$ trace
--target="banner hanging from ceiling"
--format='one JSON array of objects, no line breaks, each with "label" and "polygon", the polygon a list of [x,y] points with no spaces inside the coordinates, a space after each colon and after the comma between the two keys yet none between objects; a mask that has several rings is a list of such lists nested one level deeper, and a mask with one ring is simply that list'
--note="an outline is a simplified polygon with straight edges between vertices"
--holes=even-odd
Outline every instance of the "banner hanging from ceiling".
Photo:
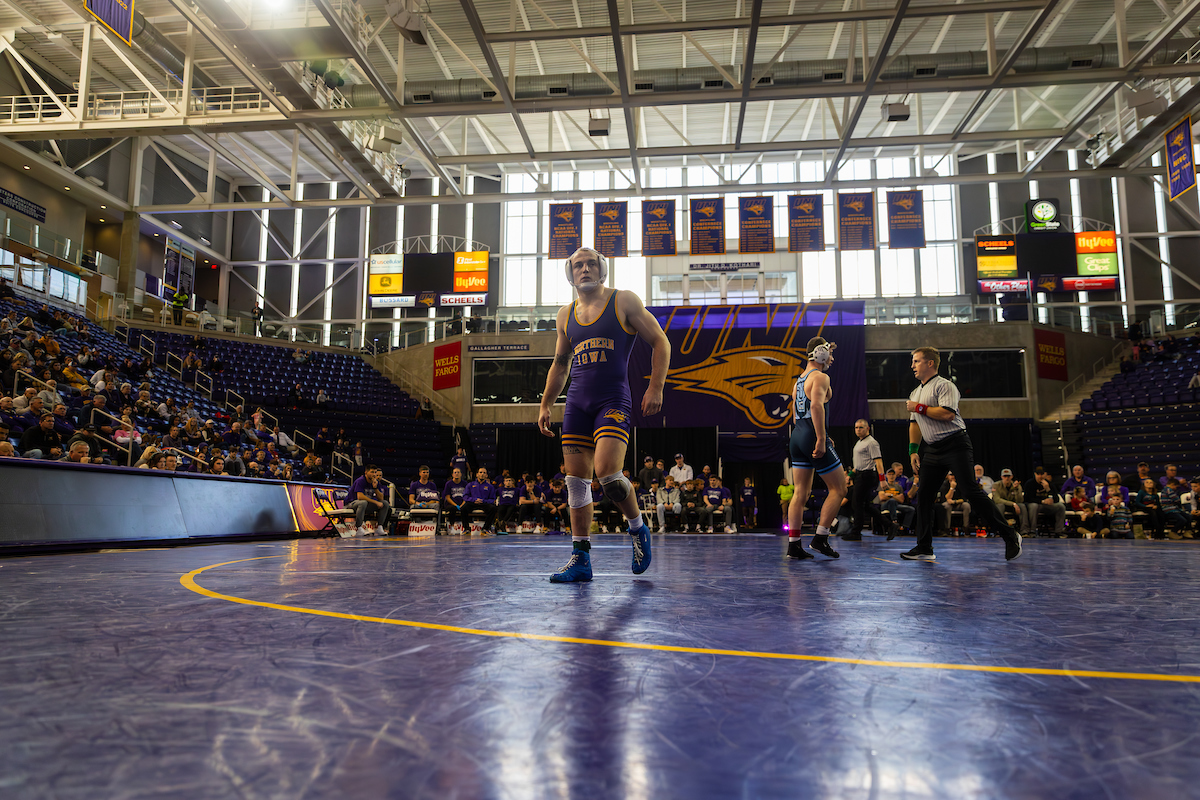
[{"label": "banner hanging from ceiling", "polygon": [[823,196],[819,195],[797,195],[788,197],[788,252],[820,252],[825,250],[824,215]]},{"label": "banner hanging from ceiling", "polygon": [[675,256],[677,246],[675,200],[642,200],[642,252],[644,256]]},{"label": "banner hanging from ceiling", "polygon": [[775,253],[775,248],[773,197],[765,196],[738,198],[739,218],[739,252],[745,254]]},{"label": "banner hanging from ceiling", "polygon": [[720,255],[725,253],[725,219],[723,198],[690,199],[690,231],[689,238],[691,255]]},{"label": "banner hanging from ceiling", "polygon": [[132,46],[132,33],[134,14],[134,0],[86,0],[85,7],[99,22],[115,34],[128,45]]},{"label": "banner hanging from ceiling", "polygon": [[837,195],[838,229],[838,248],[843,251],[858,250],[873,250],[876,246],[875,204],[873,191],[861,193],[841,193]]},{"label": "banner hanging from ceiling", "polygon": [[1164,134],[1166,146],[1168,174],[1169,199],[1173,201],[1195,186],[1196,182],[1190,115]]},{"label": "banner hanging from ceiling", "polygon": [[912,191],[887,191],[887,218],[889,238],[889,249],[917,249],[926,247],[925,224],[923,209],[923,192],[919,190]]},{"label": "banner hanging from ceiling", "polygon": [[550,224],[549,257],[553,259],[567,259],[582,246],[582,203],[577,203],[549,204]]},{"label": "banner hanging from ceiling", "polygon": [[594,212],[594,239],[596,251],[607,258],[628,257],[628,201],[618,202],[596,202]]}]

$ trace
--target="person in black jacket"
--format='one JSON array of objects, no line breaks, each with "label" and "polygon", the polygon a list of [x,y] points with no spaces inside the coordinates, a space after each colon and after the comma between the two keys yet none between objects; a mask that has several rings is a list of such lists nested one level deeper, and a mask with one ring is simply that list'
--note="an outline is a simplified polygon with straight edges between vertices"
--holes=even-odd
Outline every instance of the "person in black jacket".
[{"label": "person in black jacket", "polygon": [[46,412],[40,416],[39,424],[26,430],[21,438],[19,448],[25,457],[36,459],[58,459],[64,455],[62,436],[54,429],[54,417],[52,413]]},{"label": "person in black jacket", "polygon": [[1039,466],[1035,470],[1034,477],[1026,481],[1022,486],[1030,531],[1036,533],[1039,515],[1053,515],[1056,534],[1065,531],[1066,507],[1061,497],[1053,488],[1051,476],[1044,468]]}]

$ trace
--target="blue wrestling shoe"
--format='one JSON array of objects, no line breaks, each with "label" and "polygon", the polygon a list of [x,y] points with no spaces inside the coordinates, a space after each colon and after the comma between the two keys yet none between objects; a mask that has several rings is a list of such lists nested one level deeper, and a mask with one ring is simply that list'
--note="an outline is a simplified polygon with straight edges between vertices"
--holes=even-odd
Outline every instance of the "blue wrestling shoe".
[{"label": "blue wrestling shoe", "polygon": [[632,572],[636,575],[642,574],[649,568],[652,558],[649,527],[644,522],[635,532],[631,531],[630,535],[632,543]]},{"label": "blue wrestling shoe", "polygon": [[571,556],[566,565],[550,576],[550,581],[557,583],[580,582],[590,582],[593,577],[589,552],[578,549],[573,549]]}]

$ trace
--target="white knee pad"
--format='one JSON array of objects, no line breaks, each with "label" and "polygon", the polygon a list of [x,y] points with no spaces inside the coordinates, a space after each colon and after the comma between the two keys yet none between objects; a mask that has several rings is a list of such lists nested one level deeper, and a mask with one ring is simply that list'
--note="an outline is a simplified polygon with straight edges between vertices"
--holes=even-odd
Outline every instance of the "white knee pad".
[{"label": "white knee pad", "polygon": [[600,479],[601,485],[607,498],[611,500],[615,503],[619,503],[626,499],[632,490],[632,484],[622,473],[618,472]]},{"label": "white knee pad", "polygon": [[571,475],[567,475],[565,479],[568,492],[568,504],[570,508],[582,508],[587,506],[592,503],[591,485],[589,480]]}]

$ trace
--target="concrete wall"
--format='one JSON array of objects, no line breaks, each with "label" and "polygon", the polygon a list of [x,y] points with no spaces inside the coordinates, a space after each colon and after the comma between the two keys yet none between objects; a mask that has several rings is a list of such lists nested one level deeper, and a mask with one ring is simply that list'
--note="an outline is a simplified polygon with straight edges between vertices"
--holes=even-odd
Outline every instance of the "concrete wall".
[{"label": "concrete wall", "polygon": [[[979,323],[948,325],[902,325],[868,326],[865,347],[869,351],[910,350],[918,346],[931,345],[940,349],[1025,349],[1026,398],[964,400],[961,410],[965,418],[1040,418],[1052,412],[1060,403],[1064,382],[1037,379],[1033,329],[1038,326],[1027,323],[1008,323],[997,325]],[[444,341],[463,341],[461,387],[440,392],[441,398],[458,410],[458,419],[464,423],[534,422],[536,418],[536,406],[471,406],[471,381],[474,358],[505,356],[551,357],[556,340],[553,333],[510,333],[506,334],[473,334]],[[1116,343],[1113,339],[1056,328],[1044,328],[1065,334],[1069,375],[1091,374],[1090,369],[1097,359],[1109,357]],[[380,358],[380,364],[408,370],[420,381],[431,382],[433,366],[433,345],[424,345],[386,354]],[[876,419],[900,419],[907,415],[903,401],[870,401],[870,415]],[[486,344],[529,344],[529,351],[516,353],[470,353],[467,346]],[[562,410],[555,408],[554,420],[561,420]]]},{"label": "concrete wall", "polygon": [[[33,179],[19,165],[0,164],[0,187],[46,208],[46,223],[40,223],[42,228],[67,238],[77,245],[83,246],[86,214],[84,205],[72,199],[68,193],[57,191],[43,183]],[[36,224],[37,220],[9,209],[0,209],[6,214],[30,224]]]}]

